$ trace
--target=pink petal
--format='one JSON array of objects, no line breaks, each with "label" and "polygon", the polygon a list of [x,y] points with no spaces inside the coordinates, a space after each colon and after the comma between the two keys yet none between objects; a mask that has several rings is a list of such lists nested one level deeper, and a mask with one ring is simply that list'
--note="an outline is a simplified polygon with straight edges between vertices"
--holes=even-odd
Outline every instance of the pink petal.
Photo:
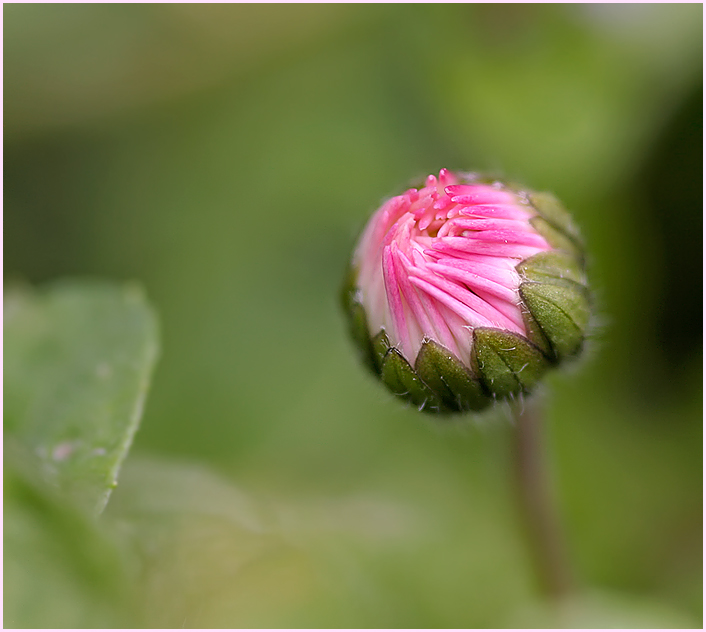
[{"label": "pink petal", "polygon": [[448,280],[424,268],[414,268],[407,271],[411,276],[411,281],[415,278],[419,278],[436,287],[473,310],[476,314],[480,315],[493,323],[506,325],[512,323],[503,314],[473,293],[462,286]]},{"label": "pink petal", "polygon": [[461,206],[458,213],[465,216],[482,217],[492,217],[508,219],[526,220],[534,214],[530,211],[517,204],[478,204],[470,206]]},{"label": "pink petal", "polygon": [[496,242],[508,244],[520,244],[529,246],[533,246],[540,249],[546,249],[549,247],[546,241],[541,236],[534,232],[525,231],[499,230],[486,230],[482,231],[469,231],[463,235],[469,239],[495,243]]},{"label": "pink petal", "polygon": [[470,253],[491,255],[497,257],[508,257],[521,260],[529,257],[535,254],[541,250],[536,247],[518,244],[508,244],[504,243],[480,241],[463,237],[447,237],[436,241],[431,248],[441,253]]},{"label": "pink petal", "polygon": [[494,188],[486,185],[453,185],[445,188],[445,192],[449,195],[454,202],[460,204],[474,204],[513,203],[517,201],[517,197],[512,193]]},{"label": "pink petal", "polygon": [[501,299],[508,301],[514,301],[516,297],[515,292],[502,284],[496,283],[481,275],[464,270],[460,268],[430,263],[426,267],[440,275],[460,282],[474,290],[483,290]]}]

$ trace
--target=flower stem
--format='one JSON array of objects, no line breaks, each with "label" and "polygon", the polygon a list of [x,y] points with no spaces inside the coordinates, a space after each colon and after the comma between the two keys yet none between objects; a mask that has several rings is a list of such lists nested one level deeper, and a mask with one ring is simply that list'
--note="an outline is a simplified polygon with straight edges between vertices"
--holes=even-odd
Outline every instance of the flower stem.
[{"label": "flower stem", "polygon": [[536,399],[513,404],[514,428],[514,453],[516,492],[540,584],[543,591],[550,598],[559,598],[571,591],[573,583],[572,575],[567,558],[564,539],[550,489],[549,480],[544,458],[541,416]]}]

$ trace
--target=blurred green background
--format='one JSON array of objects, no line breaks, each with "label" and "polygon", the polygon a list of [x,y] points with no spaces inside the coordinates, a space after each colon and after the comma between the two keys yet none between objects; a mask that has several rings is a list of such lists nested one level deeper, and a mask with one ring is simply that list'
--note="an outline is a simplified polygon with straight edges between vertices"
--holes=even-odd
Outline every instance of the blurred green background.
[{"label": "blurred green background", "polygon": [[[139,433],[99,528],[116,549],[128,588],[115,618],[93,619],[79,608],[75,625],[166,627],[702,627],[702,264],[702,5],[4,5],[4,270],[6,283],[80,276],[139,281],[160,316],[163,348]],[[581,590],[562,610],[550,609],[538,593],[511,494],[508,419],[503,409],[476,420],[438,424],[399,404],[358,365],[337,303],[340,281],[359,229],[383,198],[401,191],[410,179],[442,168],[496,170],[535,189],[552,190],[572,211],[585,236],[598,309],[585,360],[549,378],[545,391],[549,464]]]}]

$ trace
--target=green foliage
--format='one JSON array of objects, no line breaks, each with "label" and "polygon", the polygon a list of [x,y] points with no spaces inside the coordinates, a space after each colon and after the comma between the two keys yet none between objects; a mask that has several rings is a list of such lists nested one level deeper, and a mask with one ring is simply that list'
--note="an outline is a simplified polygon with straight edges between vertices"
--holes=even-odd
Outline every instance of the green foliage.
[{"label": "green foliage", "polygon": [[107,509],[106,516],[111,522],[123,526],[123,544],[140,563],[141,572],[134,585],[139,598],[134,608],[141,628],[283,627],[321,588],[322,578],[311,555],[301,549],[291,528],[284,530],[278,505],[255,498],[205,466],[173,459],[137,457],[126,462],[119,491]]},{"label": "green foliage", "polygon": [[4,476],[5,626],[10,627],[56,628],[128,626],[131,615],[124,563],[115,541],[97,527],[94,516],[102,510],[117,482],[118,471],[137,430],[157,350],[157,327],[154,315],[137,288],[95,282],[61,282],[37,291],[15,288],[6,293],[4,304],[4,431],[5,451]]},{"label": "green foliage", "polygon": [[125,566],[115,542],[99,530],[90,518],[74,507],[39,475],[40,465],[35,456],[5,436],[3,481],[4,503],[4,628],[91,628],[126,627],[130,625],[132,613]]},{"label": "green foliage", "polygon": [[116,484],[119,467],[126,455],[138,426],[157,352],[157,327],[155,318],[138,288],[130,286],[120,287],[98,282],[62,282],[36,292],[16,288],[5,295],[4,416],[5,432],[15,438],[38,458],[44,475],[89,511],[101,512]]}]

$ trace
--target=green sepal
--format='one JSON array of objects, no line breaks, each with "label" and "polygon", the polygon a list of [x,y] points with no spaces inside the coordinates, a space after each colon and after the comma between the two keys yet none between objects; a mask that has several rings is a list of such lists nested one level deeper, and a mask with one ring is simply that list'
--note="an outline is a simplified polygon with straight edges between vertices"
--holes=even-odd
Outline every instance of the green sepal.
[{"label": "green sepal", "polygon": [[373,354],[373,347],[367,322],[367,318],[365,310],[358,299],[359,291],[356,284],[357,274],[355,267],[351,267],[346,277],[342,290],[341,297],[344,311],[347,317],[350,333],[363,362],[368,368],[376,374],[381,373]]},{"label": "green sepal", "polygon": [[552,283],[541,283],[525,282],[520,285],[519,292],[522,300],[549,341],[557,358],[573,355],[581,349],[590,315],[590,304],[588,291],[584,286],[565,280],[558,280]]},{"label": "green sepal", "polygon": [[387,353],[391,346],[387,335],[384,329],[381,330],[372,340],[372,350],[373,360],[376,372],[381,374],[383,361]]},{"label": "green sepal", "polygon": [[381,375],[382,380],[393,393],[405,400],[411,402],[421,410],[432,412],[444,411],[445,407],[434,393],[418,376],[407,361],[396,348],[392,347],[388,351],[383,361]]},{"label": "green sepal", "polygon": [[544,353],[546,357],[553,361],[557,359],[549,341],[527,306],[521,303],[521,311],[526,333],[526,337]]},{"label": "green sepal", "polygon": [[473,333],[472,363],[487,391],[496,398],[503,398],[519,392],[528,392],[536,383],[548,367],[550,363],[540,350],[525,338],[511,332],[492,328],[476,328]]},{"label": "green sepal", "polygon": [[551,281],[555,279],[566,279],[586,286],[587,282],[583,268],[579,260],[567,253],[559,251],[544,251],[526,259],[516,266],[516,270],[524,280],[539,282]]},{"label": "green sepal", "polygon": [[478,411],[488,406],[492,400],[484,394],[480,383],[463,363],[447,349],[432,340],[425,340],[417,356],[415,364],[415,370],[418,376],[434,391],[445,407],[454,412],[472,411]]},{"label": "green sepal", "polygon": [[584,258],[583,248],[563,232],[558,229],[543,217],[538,215],[530,219],[529,222],[535,230],[538,233],[554,248],[565,252],[573,256],[582,263]]},{"label": "green sepal", "polygon": [[573,241],[580,250],[583,250],[583,242],[579,231],[570,214],[563,206],[556,197],[549,193],[545,192],[531,192],[528,196],[531,203],[542,217],[553,226]]}]

